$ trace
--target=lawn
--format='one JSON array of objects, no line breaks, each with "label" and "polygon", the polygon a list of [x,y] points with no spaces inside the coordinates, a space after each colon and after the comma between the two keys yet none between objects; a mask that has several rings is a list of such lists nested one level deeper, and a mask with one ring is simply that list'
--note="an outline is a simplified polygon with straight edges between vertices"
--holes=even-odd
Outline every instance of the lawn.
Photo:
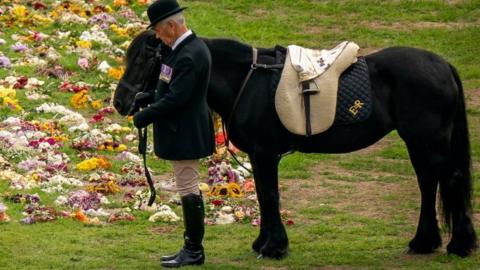
[{"label": "lawn", "polygon": [[[295,224],[286,226],[290,242],[290,255],[282,260],[258,259],[250,247],[258,232],[258,227],[249,224],[207,225],[205,238],[206,262],[203,269],[478,269],[480,258],[478,253],[464,259],[446,254],[445,248],[449,235],[444,234],[443,247],[431,255],[414,255],[406,253],[408,243],[414,235],[420,209],[420,198],[415,176],[403,143],[396,132],[392,132],[375,145],[357,152],[341,155],[309,154],[296,153],[284,158],[280,165],[281,207],[289,212],[289,219]],[[180,2],[186,7],[187,24],[200,36],[233,38],[258,47],[295,44],[315,48],[330,48],[344,40],[351,40],[359,44],[363,55],[391,46],[410,46],[428,49],[442,56],[458,69],[465,89],[469,124],[476,198],[480,196],[480,49],[480,1],[307,1],[267,0],[263,1],[201,0]],[[123,221],[101,226],[84,224],[71,218],[29,225],[20,224],[24,204],[16,204],[4,199],[7,193],[39,194],[44,205],[53,206],[59,192],[47,193],[37,188],[19,191],[9,189],[9,181],[0,178],[0,203],[6,204],[11,221],[0,225],[0,269],[160,269],[160,256],[176,251],[182,244],[183,223],[153,223],[148,221],[149,213],[134,210],[135,221]],[[58,18],[52,22],[39,23],[39,18],[31,21],[11,18],[12,2],[32,10],[32,1],[0,1],[0,38],[7,42],[0,46],[0,52],[15,62],[20,62],[24,55],[11,49],[18,36],[30,36],[28,29],[51,35],[40,44],[55,48],[60,55],[45,72],[29,64],[0,69],[0,81],[9,76],[36,77],[46,83],[36,91],[49,96],[48,102],[53,101],[79,112],[88,119],[98,112],[90,106],[78,109],[72,108],[70,100],[74,93],[58,91],[65,76],[50,76],[55,64],[72,73],[68,77],[71,82],[83,81],[93,85],[88,94],[92,100],[101,100],[106,107],[112,91],[109,84],[117,82],[115,78],[94,68],[83,70],[76,64],[79,57],[77,39],[83,31],[92,27],[85,22],[63,22]],[[110,27],[104,31],[112,42],[110,46],[97,41],[92,42],[93,57],[87,57],[93,66],[106,59],[115,69],[122,66],[121,53],[115,50],[131,39],[135,31],[129,30],[125,36]],[[46,100],[30,100],[26,91],[17,91],[16,98],[25,111],[16,111],[4,106],[0,107],[0,122],[12,116],[41,121],[60,118],[52,113],[39,113],[34,110]],[[119,3],[124,2],[146,23],[146,6],[137,1],[69,1],[73,3],[93,2],[116,18],[119,26],[124,28],[130,22]],[[149,165],[159,178],[169,178],[171,169],[168,163],[150,156]],[[29,154],[2,148],[0,154],[15,166]],[[68,156],[73,167],[82,160],[78,151],[65,144],[60,150]],[[107,114],[108,121],[132,128],[132,124],[117,114]],[[480,202],[477,198],[473,204],[476,229],[480,231]],[[44,1],[46,8],[37,12],[44,15],[51,14],[56,1]],[[119,174],[124,162],[113,162],[111,171]],[[57,31],[71,31],[71,37],[64,39],[59,37]],[[115,156],[115,152],[101,152],[109,159]],[[180,207],[172,206],[177,215],[182,213]],[[128,142],[127,148],[135,148],[134,142]],[[109,195],[114,202],[120,195]],[[207,167],[201,168],[205,178]],[[110,207],[123,206],[120,202]]]}]

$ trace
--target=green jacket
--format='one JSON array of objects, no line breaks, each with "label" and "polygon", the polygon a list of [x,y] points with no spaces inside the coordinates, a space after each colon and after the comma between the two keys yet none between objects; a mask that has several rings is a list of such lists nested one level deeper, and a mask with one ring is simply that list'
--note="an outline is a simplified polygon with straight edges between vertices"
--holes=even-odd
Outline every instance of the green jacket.
[{"label": "green jacket", "polygon": [[153,123],[155,153],[158,157],[168,160],[188,160],[201,158],[211,155],[215,149],[214,132],[213,125],[206,99],[207,90],[210,76],[211,58],[208,47],[193,34],[184,39],[168,56],[163,58],[161,71],[155,94],[155,101],[146,108],[135,115],[136,126],[146,126]]}]

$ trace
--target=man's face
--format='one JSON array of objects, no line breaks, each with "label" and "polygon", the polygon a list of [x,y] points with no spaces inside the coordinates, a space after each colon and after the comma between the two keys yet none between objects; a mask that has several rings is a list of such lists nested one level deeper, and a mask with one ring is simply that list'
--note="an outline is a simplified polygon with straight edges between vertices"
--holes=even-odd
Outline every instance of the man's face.
[{"label": "man's face", "polygon": [[156,24],[153,28],[156,34],[156,38],[159,39],[165,44],[171,47],[175,41],[175,24],[171,21],[168,21],[164,22],[160,22]]}]

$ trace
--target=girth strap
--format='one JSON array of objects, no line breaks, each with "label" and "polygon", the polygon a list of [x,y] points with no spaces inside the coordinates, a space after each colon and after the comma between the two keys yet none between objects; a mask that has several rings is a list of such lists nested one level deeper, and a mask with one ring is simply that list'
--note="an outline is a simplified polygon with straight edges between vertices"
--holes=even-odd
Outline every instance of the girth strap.
[{"label": "girth strap", "polygon": [[280,69],[284,67],[284,64],[275,64],[271,65],[263,64],[257,64],[258,58],[258,50],[252,47],[252,63],[249,71],[243,81],[240,89],[236,97],[226,123],[222,120],[222,127],[223,133],[225,140],[225,145],[228,151],[239,165],[252,174],[251,170],[243,166],[243,164],[237,159],[236,155],[229,147],[229,128],[230,128],[234,113],[247,84],[251,77],[253,73],[257,68],[268,69]]}]

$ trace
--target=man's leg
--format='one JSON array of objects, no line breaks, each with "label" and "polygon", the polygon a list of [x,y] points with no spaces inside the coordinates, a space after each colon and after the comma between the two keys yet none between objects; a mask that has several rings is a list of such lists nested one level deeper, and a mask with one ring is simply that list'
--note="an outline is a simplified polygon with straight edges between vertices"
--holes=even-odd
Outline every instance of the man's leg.
[{"label": "man's leg", "polygon": [[167,267],[179,267],[187,265],[195,265],[203,264],[205,257],[202,243],[204,234],[204,207],[202,198],[198,187],[199,181],[199,174],[198,170],[199,164],[199,160],[187,160],[183,161],[172,161],[176,180],[177,190],[180,193],[182,204],[185,232],[184,233],[184,245],[178,254],[171,256],[166,256],[162,257],[162,266]]}]

